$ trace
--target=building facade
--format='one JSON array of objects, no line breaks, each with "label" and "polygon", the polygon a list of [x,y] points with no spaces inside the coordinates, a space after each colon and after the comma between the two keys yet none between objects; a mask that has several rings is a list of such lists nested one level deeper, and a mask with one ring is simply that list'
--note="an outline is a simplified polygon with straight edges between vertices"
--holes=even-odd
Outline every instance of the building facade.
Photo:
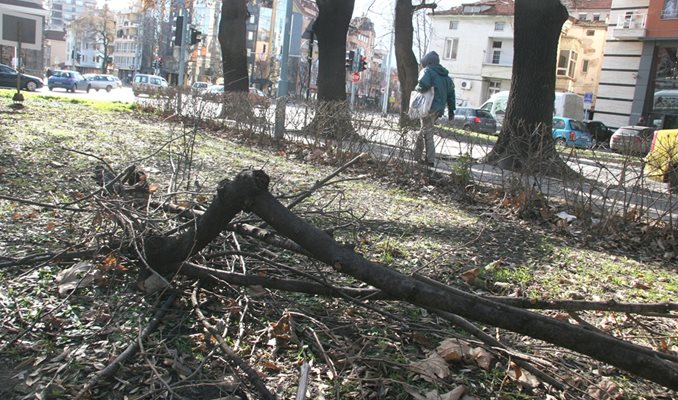
[{"label": "building facade", "polygon": [[96,8],[97,4],[97,0],[47,0],[46,5],[49,12],[49,17],[47,23],[50,30],[62,30],[66,28],[70,22],[74,21],[89,10]]},{"label": "building facade", "polygon": [[27,73],[39,76],[44,75],[44,51],[43,47],[45,22],[50,12],[43,8],[42,1],[38,0],[0,0],[0,63],[22,68]]},{"label": "building facade", "polygon": [[[430,48],[437,51],[441,58],[441,64],[450,71],[454,79],[458,104],[462,106],[479,106],[494,93],[510,89],[514,54],[514,2],[510,0],[492,0],[466,4],[432,15],[432,35]],[[564,23],[559,43],[556,76],[556,90],[596,97],[602,57],[604,51],[610,0],[569,1],[570,18]]]}]

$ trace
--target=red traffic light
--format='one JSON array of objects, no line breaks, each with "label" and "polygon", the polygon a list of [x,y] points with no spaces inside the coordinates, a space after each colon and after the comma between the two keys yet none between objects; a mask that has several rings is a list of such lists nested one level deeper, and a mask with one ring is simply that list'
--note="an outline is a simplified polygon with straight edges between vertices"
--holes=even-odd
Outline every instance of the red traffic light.
[{"label": "red traffic light", "polygon": [[359,69],[357,70],[362,71],[363,71],[367,69],[367,63],[365,55],[360,57]]}]

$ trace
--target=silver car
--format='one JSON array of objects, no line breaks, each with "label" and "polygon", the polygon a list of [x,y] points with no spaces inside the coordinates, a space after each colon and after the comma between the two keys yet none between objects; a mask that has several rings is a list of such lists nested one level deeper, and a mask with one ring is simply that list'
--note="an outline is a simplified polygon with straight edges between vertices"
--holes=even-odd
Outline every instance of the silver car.
[{"label": "silver car", "polygon": [[100,74],[84,74],[85,80],[86,78],[91,88],[97,91],[101,89],[105,90],[109,92],[113,89],[121,86],[120,80],[110,75]]},{"label": "silver car", "polygon": [[617,129],[612,135],[610,139],[610,149],[616,152],[628,155],[645,155],[649,152],[654,134],[655,128],[643,126],[624,126]]}]

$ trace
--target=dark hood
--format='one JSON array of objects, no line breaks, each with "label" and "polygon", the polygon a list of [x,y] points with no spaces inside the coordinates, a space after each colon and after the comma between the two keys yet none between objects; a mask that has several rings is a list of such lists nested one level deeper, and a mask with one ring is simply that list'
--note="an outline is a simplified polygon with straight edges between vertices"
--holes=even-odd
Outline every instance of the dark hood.
[{"label": "dark hood", "polygon": [[424,67],[430,66],[437,65],[440,63],[440,58],[438,54],[434,51],[431,51],[423,56],[421,60],[421,65]]}]

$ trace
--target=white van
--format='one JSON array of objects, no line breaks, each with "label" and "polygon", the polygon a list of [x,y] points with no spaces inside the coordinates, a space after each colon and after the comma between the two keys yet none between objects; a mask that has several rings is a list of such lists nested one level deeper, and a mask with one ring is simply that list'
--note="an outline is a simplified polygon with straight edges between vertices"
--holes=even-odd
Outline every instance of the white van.
[{"label": "white van", "polygon": [[[583,97],[574,93],[564,92],[556,92],[554,103],[554,116],[559,116],[571,118],[582,121],[584,112],[584,106]],[[497,121],[498,130],[501,130],[501,126],[503,121],[507,106],[509,94],[509,91],[502,91],[494,94],[486,102],[482,104],[480,108],[489,112]]]}]

